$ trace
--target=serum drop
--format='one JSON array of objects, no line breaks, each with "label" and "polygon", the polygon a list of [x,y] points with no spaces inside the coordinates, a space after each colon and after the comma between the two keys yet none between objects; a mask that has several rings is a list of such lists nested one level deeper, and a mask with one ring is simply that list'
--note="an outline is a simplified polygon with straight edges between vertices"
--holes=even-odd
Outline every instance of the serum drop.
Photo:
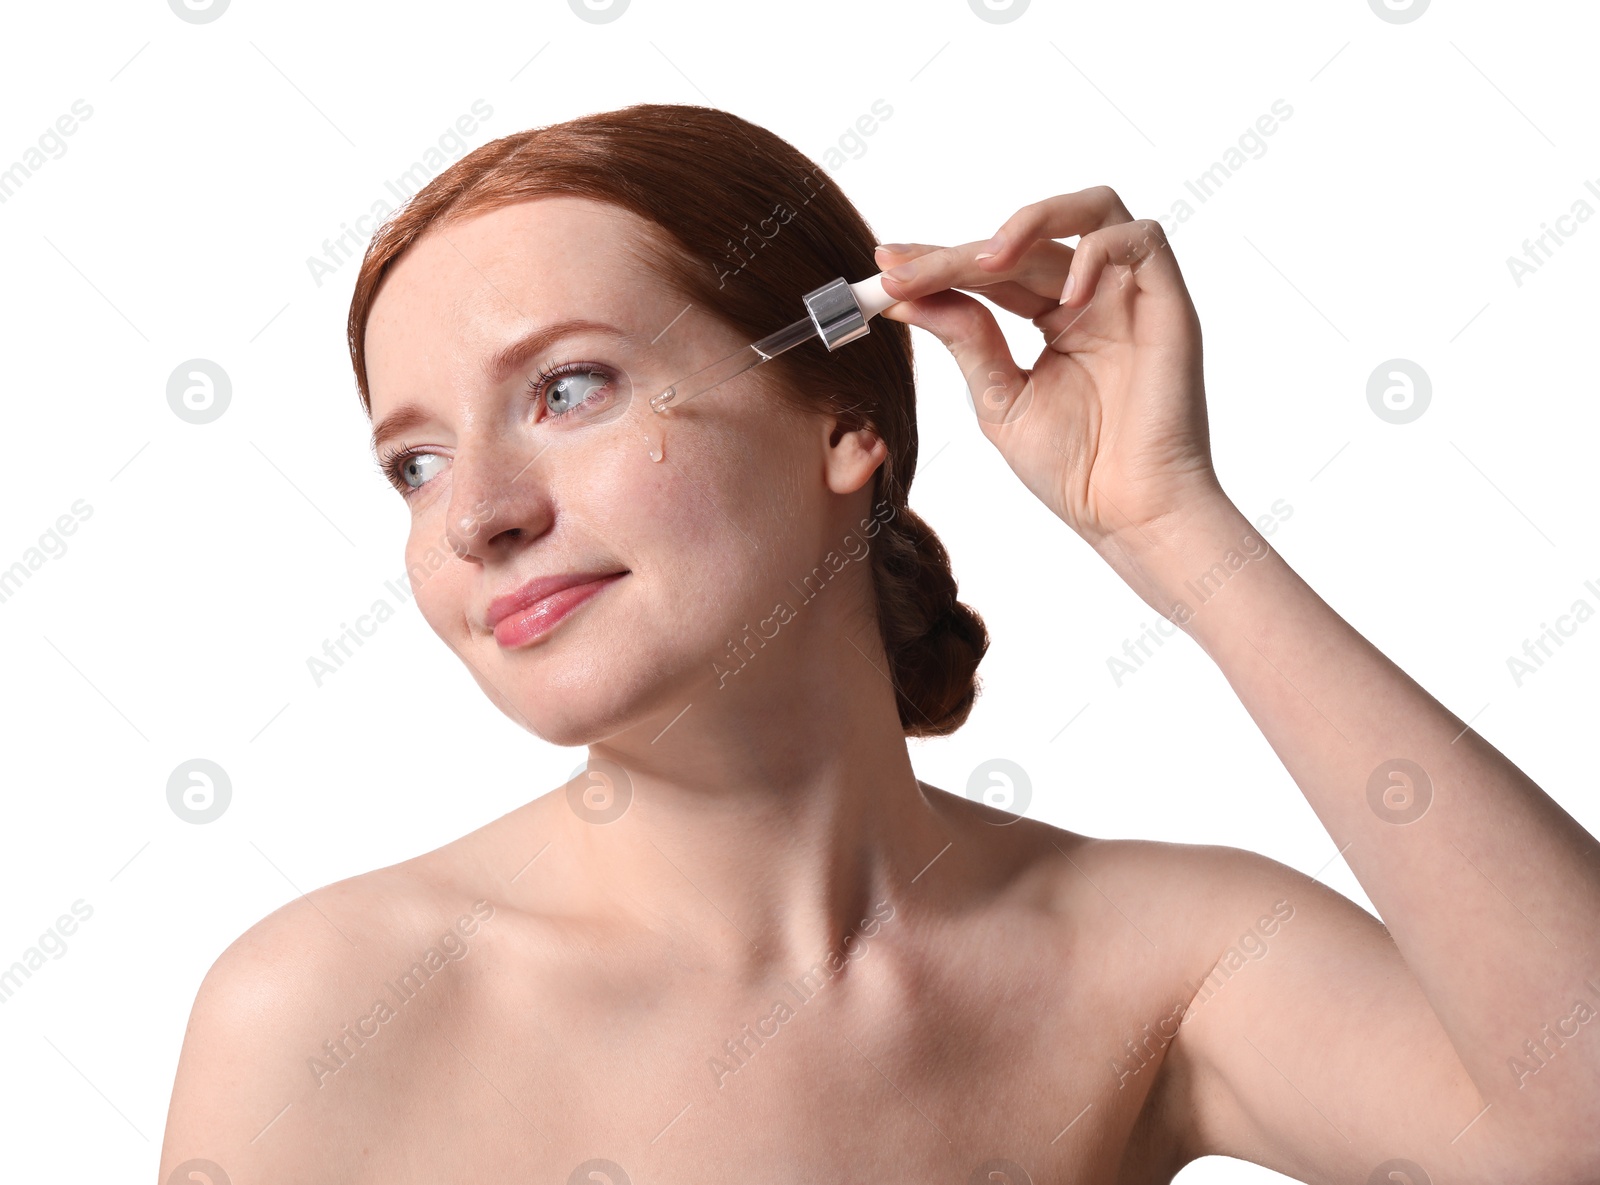
[{"label": "serum drop", "polygon": [[649,458],[653,462],[661,462],[664,458],[664,446],[665,434],[664,427],[652,429],[652,432],[644,433],[643,438],[647,445]]}]

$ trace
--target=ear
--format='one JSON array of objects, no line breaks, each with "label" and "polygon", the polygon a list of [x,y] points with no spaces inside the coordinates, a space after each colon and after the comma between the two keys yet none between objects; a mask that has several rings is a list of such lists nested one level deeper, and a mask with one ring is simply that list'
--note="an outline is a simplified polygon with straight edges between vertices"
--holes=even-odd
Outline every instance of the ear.
[{"label": "ear", "polygon": [[824,417],[822,428],[826,439],[824,454],[824,476],[829,489],[838,494],[852,493],[868,483],[887,456],[887,444],[873,431],[867,427],[851,428],[835,417]]}]

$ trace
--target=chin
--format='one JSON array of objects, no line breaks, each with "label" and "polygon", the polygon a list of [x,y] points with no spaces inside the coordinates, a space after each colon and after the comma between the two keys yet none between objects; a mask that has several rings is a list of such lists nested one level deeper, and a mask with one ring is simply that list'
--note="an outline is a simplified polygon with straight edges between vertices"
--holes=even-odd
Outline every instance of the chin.
[{"label": "chin", "polygon": [[533,733],[543,740],[555,746],[578,749],[600,741],[620,730],[626,724],[615,724],[608,718],[581,716],[564,713],[560,717],[540,716],[529,716]]},{"label": "chin", "polygon": [[575,749],[604,741],[634,727],[655,736],[685,705],[704,696],[703,683],[711,666],[705,655],[715,653],[716,644],[707,638],[634,629],[628,621],[574,620],[562,623],[551,637],[529,648],[484,655],[467,666],[483,692],[511,721],[551,744]]},{"label": "chin", "polygon": [[[501,697],[495,700],[512,720],[550,744],[570,748],[580,748],[607,740],[630,728],[646,726],[673,700],[668,690],[673,681],[642,680],[642,672],[632,672],[633,679],[642,681],[631,687],[628,675],[615,669],[590,669],[574,680],[540,678],[533,683],[501,683],[511,698],[512,711],[505,709]],[[655,732],[665,725],[664,719],[655,724]],[[689,699],[679,697],[679,707]]]}]

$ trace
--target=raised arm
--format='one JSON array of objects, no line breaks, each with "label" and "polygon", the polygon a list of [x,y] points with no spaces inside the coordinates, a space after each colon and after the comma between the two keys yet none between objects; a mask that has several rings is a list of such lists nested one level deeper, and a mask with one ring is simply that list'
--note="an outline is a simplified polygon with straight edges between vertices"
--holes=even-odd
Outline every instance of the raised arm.
[{"label": "raised arm", "polygon": [[[1101,187],[1024,206],[990,242],[879,253],[882,264],[914,259],[916,274],[885,287],[904,300],[883,314],[931,330],[953,351],[969,381],[980,427],[1028,488],[1095,548],[1147,603],[1186,630],[1217,663],[1336,843],[1384,920],[1382,927],[1345,899],[1264,858],[1241,856],[1217,890],[1249,911],[1266,888],[1305,902],[1303,920],[1240,989],[1196,1005],[1168,1055],[1191,1103],[1190,1153],[1238,1155],[1313,1180],[1364,1180],[1369,1173],[1428,1173],[1435,1182],[1600,1181],[1600,889],[1600,844],[1518,769],[1349,626],[1265,542],[1223,492],[1210,465],[1198,319],[1159,223],[1133,220],[1114,192]],[[1047,346],[1029,372],[1017,368],[991,312],[956,288],[979,292],[1042,329]],[[1082,235],[1075,251],[1052,240]]]}]

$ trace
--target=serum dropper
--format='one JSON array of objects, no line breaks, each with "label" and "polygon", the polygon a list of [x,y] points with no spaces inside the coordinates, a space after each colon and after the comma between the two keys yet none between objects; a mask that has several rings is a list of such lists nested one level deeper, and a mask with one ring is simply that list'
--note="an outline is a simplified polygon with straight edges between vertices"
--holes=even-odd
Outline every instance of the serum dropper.
[{"label": "serum dropper", "polygon": [[804,295],[808,316],[743,348],[672,385],[648,400],[651,410],[663,414],[671,407],[680,407],[690,399],[814,337],[821,339],[831,351],[870,332],[869,320],[897,301],[883,290],[882,273],[852,284],[839,277]]}]

